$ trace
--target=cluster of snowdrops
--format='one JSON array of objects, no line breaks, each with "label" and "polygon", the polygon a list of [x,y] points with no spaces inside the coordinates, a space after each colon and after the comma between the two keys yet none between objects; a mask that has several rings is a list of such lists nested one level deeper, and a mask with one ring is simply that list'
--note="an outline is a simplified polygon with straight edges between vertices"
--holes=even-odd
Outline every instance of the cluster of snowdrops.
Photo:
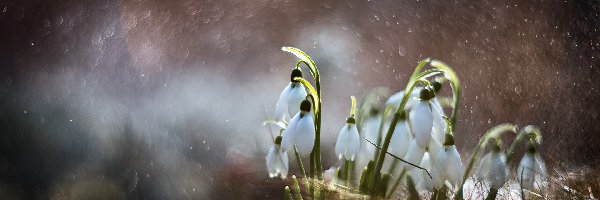
[{"label": "cluster of snowdrops", "polygon": [[[300,49],[284,46],[282,50],[293,54],[300,59],[292,70],[290,82],[281,93],[276,105],[274,118],[265,122],[278,130],[266,159],[267,170],[271,178],[287,179],[289,171],[288,153],[295,154],[300,177],[292,176],[291,185],[284,188],[286,199],[321,198],[361,198],[365,197],[384,198],[404,197],[411,199],[429,198],[434,199],[474,199],[503,197],[523,198],[533,195],[543,197],[547,182],[545,166],[537,150],[542,138],[540,130],[531,124],[520,129],[514,124],[501,124],[492,128],[483,135],[465,166],[454,144],[454,133],[460,106],[460,85],[458,77],[452,68],[437,60],[425,59],[418,63],[404,90],[391,95],[382,107],[376,100],[384,93],[377,89],[362,98],[358,113],[356,97],[351,96],[350,112],[338,135],[334,153],[342,162],[341,166],[333,166],[328,170],[324,170],[321,161],[321,100],[319,72],[313,60]],[[515,150],[523,144],[526,150],[515,173],[511,174],[507,163],[512,160]],[[508,148],[504,148],[501,137],[505,133],[512,133],[514,139]],[[301,66],[307,66],[313,79],[314,86],[302,76]],[[452,91],[452,97],[443,97],[440,91],[447,82]],[[301,159],[309,157],[308,171]],[[476,163],[477,167],[474,176],[470,173]],[[451,113],[445,113],[444,108],[452,109]],[[489,151],[483,156],[483,151]]]}]

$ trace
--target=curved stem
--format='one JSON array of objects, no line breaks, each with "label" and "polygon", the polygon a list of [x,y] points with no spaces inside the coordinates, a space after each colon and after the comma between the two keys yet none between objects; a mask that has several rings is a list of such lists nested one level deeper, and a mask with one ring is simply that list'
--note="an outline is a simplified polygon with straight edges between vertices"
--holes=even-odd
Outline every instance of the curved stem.
[{"label": "curved stem", "polygon": [[355,96],[351,96],[351,108],[350,117],[354,117],[356,112],[356,98]]},{"label": "curved stem", "polygon": [[310,93],[309,95],[312,95],[313,101],[313,106],[315,110],[315,114],[319,112],[320,110],[320,103],[316,103],[319,102],[320,102],[319,95],[315,88],[305,79],[301,77],[297,77],[293,79],[296,81],[298,81],[302,83],[304,87],[308,89]]},{"label": "curved stem", "polygon": [[[390,112],[392,108],[392,106],[389,106],[385,108],[380,118],[380,123],[378,129],[376,145],[380,145],[382,141],[382,134],[385,123],[385,121]],[[379,148],[375,148],[375,153],[373,157],[376,158],[379,154]]]},{"label": "curved stem", "polygon": [[444,63],[440,61],[436,60],[434,60],[429,64],[432,66],[442,71],[445,76],[449,81],[451,85],[453,92],[454,107],[453,108],[451,119],[452,130],[455,130],[458,113],[459,112],[460,96],[461,91],[460,88],[460,83],[457,75],[454,71],[454,70]]}]

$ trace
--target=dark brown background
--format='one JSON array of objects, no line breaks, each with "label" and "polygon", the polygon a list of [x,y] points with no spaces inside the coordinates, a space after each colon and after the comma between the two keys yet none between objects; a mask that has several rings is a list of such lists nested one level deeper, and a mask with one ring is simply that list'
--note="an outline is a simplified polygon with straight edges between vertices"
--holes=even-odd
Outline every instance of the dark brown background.
[{"label": "dark brown background", "polygon": [[[0,192],[6,198],[26,198],[67,197],[79,194],[94,195],[90,190],[116,198],[171,199],[212,197],[233,198],[238,194],[251,198],[280,197],[280,185],[269,186],[263,161],[270,139],[261,122],[273,109],[277,96],[286,83],[295,58],[281,51],[282,45],[299,47],[311,55],[320,67],[323,87],[324,146],[331,146],[348,110],[350,95],[361,96],[373,87],[384,86],[396,91],[403,87],[416,62],[427,57],[440,59],[454,67],[462,81],[462,106],[457,133],[457,145],[465,160],[483,132],[499,123],[533,124],[540,127],[544,135],[543,155],[550,165],[572,169],[599,164],[599,90],[600,6],[597,1],[239,1],[111,1],[6,1],[0,2],[0,132]],[[338,165],[331,155],[325,155],[326,168]]]}]

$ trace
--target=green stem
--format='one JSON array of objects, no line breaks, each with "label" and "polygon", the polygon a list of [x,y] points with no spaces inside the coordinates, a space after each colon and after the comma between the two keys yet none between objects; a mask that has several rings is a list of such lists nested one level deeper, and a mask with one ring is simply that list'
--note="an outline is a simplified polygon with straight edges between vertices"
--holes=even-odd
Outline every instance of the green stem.
[{"label": "green stem", "polygon": [[347,187],[350,187],[349,182],[349,175],[350,161],[345,159],[344,164],[344,175],[345,183]]},{"label": "green stem", "polygon": [[454,71],[454,70],[444,63],[440,61],[436,60],[432,60],[434,61],[431,61],[430,65],[442,71],[445,76],[449,81],[451,85],[453,92],[454,107],[453,107],[451,119],[451,130],[455,130],[456,126],[457,123],[456,123],[458,115],[460,102],[460,96],[461,92],[460,87],[460,83],[457,75]]},{"label": "green stem", "polygon": [[[392,107],[393,106],[389,106],[385,108],[380,118],[380,123],[378,128],[377,139],[377,145],[380,145],[382,141],[382,136],[383,130],[387,116],[389,115],[389,111],[391,111]],[[375,149],[375,153],[373,157],[375,158],[377,157],[379,153],[379,148]]]}]

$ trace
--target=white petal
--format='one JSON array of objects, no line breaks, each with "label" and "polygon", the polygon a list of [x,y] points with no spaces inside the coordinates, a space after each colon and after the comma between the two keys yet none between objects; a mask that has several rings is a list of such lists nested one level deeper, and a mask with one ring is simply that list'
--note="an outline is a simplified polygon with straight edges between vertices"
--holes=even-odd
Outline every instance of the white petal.
[{"label": "white petal", "polygon": [[433,127],[432,132],[433,138],[439,142],[442,145],[445,141],[445,134],[446,124],[444,121],[443,117],[444,115],[443,110],[436,98],[431,99],[431,103],[433,110]]},{"label": "white petal", "polygon": [[351,124],[350,127],[349,135],[348,136],[349,138],[346,151],[347,155],[351,161],[355,161],[354,160],[356,156],[359,152],[360,148],[360,137],[358,131],[358,130],[355,124]]},{"label": "white petal", "polygon": [[289,165],[288,160],[289,162],[287,152],[279,152],[279,156],[281,157],[281,162],[279,166],[281,176],[284,180],[287,177],[288,173]]},{"label": "white petal", "polygon": [[525,153],[525,154],[521,161],[520,162],[517,172],[517,179],[519,184],[525,189],[532,190],[533,188],[535,177],[535,171],[534,171],[536,167],[534,155],[530,153]]},{"label": "white petal", "polygon": [[360,148],[360,138],[355,124],[347,124],[341,129],[336,143],[335,150],[336,155],[340,159],[344,158],[347,160],[353,161],[355,157],[358,153]]},{"label": "white petal", "polygon": [[[379,130],[380,120],[381,119],[380,115],[376,115],[378,116],[370,116],[365,123],[363,136],[368,140],[374,143],[377,143],[378,134]],[[362,142],[362,146],[366,149],[365,153],[369,156],[373,154],[376,148],[371,144],[365,140],[361,140]],[[381,133],[384,134],[384,132]]]},{"label": "white petal", "polygon": [[490,177],[489,177],[491,181],[491,187],[496,188],[498,188],[497,189],[502,187],[506,181],[508,177],[508,169],[506,165],[506,159],[504,155],[504,154],[497,152],[492,152]]},{"label": "white petal", "polygon": [[420,146],[424,148],[427,147],[431,138],[431,133],[433,125],[433,116],[431,108],[428,101],[420,101],[414,104],[409,113],[410,128],[413,132],[415,139]]},{"label": "white petal", "polygon": [[463,173],[464,175],[464,169],[460,156],[455,147],[455,146],[451,145],[446,151],[448,154],[448,164],[446,170],[447,177],[450,182],[451,182],[453,186],[456,186],[462,183]]},{"label": "white petal", "polygon": [[348,140],[350,134],[348,124],[346,124],[341,129],[336,142],[335,151],[336,156],[341,160],[343,158],[347,148]]},{"label": "white petal", "polygon": [[286,116],[288,116],[290,115],[288,111],[288,98],[290,91],[291,87],[291,83],[290,83],[283,89],[276,104],[275,113],[274,118],[277,120],[285,120]]},{"label": "white petal", "polygon": [[298,134],[298,125],[300,122],[300,112],[298,112],[295,116],[291,118],[286,129],[283,133],[282,136],[282,140],[281,147],[282,151],[294,151],[293,145],[296,144],[296,138]]},{"label": "white petal", "polygon": [[[420,164],[425,152],[425,149],[421,147],[417,144],[415,140],[413,140],[410,146],[406,156],[405,159],[408,162],[416,165]],[[413,167],[407,164],[405,164],[407,170],[410,170],[415,167]]]},{"label": "white petal", "polygon": [[535,153],[535,155],[534,157],[536,161],[536,166],[537,168],[536,173],[537,171],[534,186],[537,189],[543,191],[547,185],[547,179],[546,181],[547,174],[547,170],[545,164],[545,163],[542,159],[539,153]]},{"label": "white petal", "polygon": [[407,126],[405,121],[399,121],[396,126],[389,145],[388,152],[392,153],[398,157],[403,158],[406,154],[408,152],[409,146],[412,140],[412,136],[410,134]]},{"label": "white petal", "polygon": [[302,100],[304,100],[307,94],[306,91],[302,85],[298,83],[294,83],[290,82],[282,91],[277,102],[275,110],[275,114],[274,118],[277,120],[286,120],[299,111],[299,107]]},{"label": "white petal", "polygon": [[[315,135],[315,130],[313,117],[310,113],[306,113],[303,117],[299,118],[298,122],[295,128],[296,135],[294,144],[297,146],[298,150],[301,155],[309,155],[312,150],[314,145]],[[288,125],[288,129],[290,128]]]},{"label": "white petal", "polygon": [[489,179],[490,173],[491,172],[492,152],[490,152],[484,156],[481,160],[477,168],[476,176],[477,180],[481,182]]},{"label": "white petal", "polygon": [[288,109],[288,113],[296,113],[300,111],[300,105],[302,101],[306,98],[307,94],[307,93],[303,85],[299,83],[290,83],[291,87],[287,100]]},{"label": "white petal", "polygon": [[277,175],[275,169],[276,171],[275,165],[276,167],[276,161],[275,157],[276,151],[274,146],[272,146],[269,151],[266,158],[266,166],[270,177],[272,178],[276,176]]},{"label": "white petal", "polygon": [[[393,105],[393,106],[398,107],[400,104],[402,100],[404,93],[404,91],[399,91],[401,92],[396,93],[389,97],[387,101],[386,102],[386,107]],[[419,97],[422,87],[415,87],[412,92],[411,97],[410,95],[405,106],[405,110],[409,110],[414,103],[418,101],[415,97]]]},{"label": "white petal", "polygon": [[438,143],[439,142],[433,139],[431,139],[428,148],[428,152],[430,152],[430,157],[434,160],[436,160],[439,152],[442,148],[442,144]]}]

